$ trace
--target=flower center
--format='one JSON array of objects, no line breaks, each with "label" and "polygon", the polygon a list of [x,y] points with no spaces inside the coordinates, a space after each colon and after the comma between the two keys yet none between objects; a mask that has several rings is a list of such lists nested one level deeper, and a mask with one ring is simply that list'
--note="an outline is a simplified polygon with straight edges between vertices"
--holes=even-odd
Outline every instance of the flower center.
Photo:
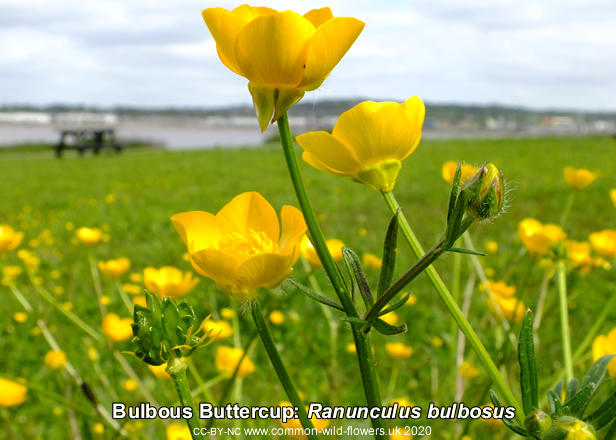
[{"label": "flower center", "polygon": [[277,251],[277,245],[267,236],[265,232],[257,232],[251,229],[250,229],[246,235],[235,232],[225,236],[218,244],[218,249],[225,252],[236,256],[242,259],[246,259],[251,256],[266,253],[273,253]]}]

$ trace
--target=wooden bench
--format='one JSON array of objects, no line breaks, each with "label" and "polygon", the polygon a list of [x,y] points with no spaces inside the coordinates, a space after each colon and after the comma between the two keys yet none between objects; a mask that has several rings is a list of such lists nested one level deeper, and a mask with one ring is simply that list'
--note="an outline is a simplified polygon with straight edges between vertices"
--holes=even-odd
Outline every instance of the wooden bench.
[{"label": "wooden bench", "polygon": [[[83,155],[86,150],[93,150],[94,154],[98,155],[103,148],[110,148],[114,149],[116,153],[121,153],[123,147],[116,142],[114,129],[76,129],[74,130],[62,130],[59,143],[55,146],[57,158],[61,158],[64,150],[73,149],[77,150],[79,155]],[[66,143],[72,139],[73,143]]]}]

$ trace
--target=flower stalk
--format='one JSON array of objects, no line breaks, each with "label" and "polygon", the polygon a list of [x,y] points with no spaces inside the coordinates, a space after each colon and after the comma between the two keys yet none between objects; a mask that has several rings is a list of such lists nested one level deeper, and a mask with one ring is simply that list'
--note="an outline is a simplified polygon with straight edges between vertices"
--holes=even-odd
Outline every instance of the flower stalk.
[{"label": "flower stalk", "polygon": [[200,424],[197,410],[189,388],[186,373],[188,365],[182,361],[176,352],[178,350],[173,350],[165,370],[171,377],[182,406],[192,408],[192,417],[186,420],[193,438],[194,439],[198,438],[194,435],[195,429],[199,432]]},{"label": "flower stalk", "polygon": [[[516,408],[516,418],[523,426],[523,412],[517,400],[509,388],[500,374],[494,362],[483,345],[472,327],[453,298],[442,280],[434,268],[428,264],[425,271],[441,299],[456,322],[485,368],[499,394],[503,396],[505,401]],[[423,259],[424,252],[409,224],[403,212],[400,210],[399,215],[400,227],[405,238],[417,258]],[[392,192],[382,192],[384,199],[392,214],[396,213],[400,208]],[[434,247],[430,252],[434,252]],[[428,255],[428,259],[433,258]]]},{"label": "flower stalk", "polygon": [[[256,300],[250,309],[257,329],[265,347],[271,363],[274,368],[283,387],[291,403],[296,407],[300,422],[303,428],[308,432],[312,433],[315,429],[312,423],[307,417],[307,413],[295,388],[288,374],[265,322],[259,304]],[[318,435],[308,434],[308,438],[312,440],[318,440]]]},{"label": "flower stalk", "polygon": [[565,262],[561,261],[558,263],[557,274],[557,280],[559,295],[561,322],[561,327],[563,347],[563,351],[565,370],[565,384],[568,384],[573,378],[573,366],[569,333],[568,306],[566,280],[566,271]]}]

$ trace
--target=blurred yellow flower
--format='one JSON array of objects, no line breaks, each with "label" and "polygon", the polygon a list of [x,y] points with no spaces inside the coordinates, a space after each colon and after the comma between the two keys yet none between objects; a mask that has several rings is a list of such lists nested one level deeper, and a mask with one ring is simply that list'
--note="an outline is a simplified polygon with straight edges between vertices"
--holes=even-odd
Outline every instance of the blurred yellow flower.
[{"label": "blurred yellow flower", "polygon": [[23,232],[16,232],[8,225],[0,225],[0,254],[8,250],[16,248],[21,242],[24,236]]},{"label": "blurred yellow flower", "polygon": [[406,427],[401,427],[397,429],[396,429],[390,434],[389,435],[389,440],[411,440],[414,438],[413,437],[412,433],[408,432],[410,430]]},{"label": "blurred yellow flower", "polygon": [[13,283],[18,276],[23,272],[23,269],[19,266],[6,266],[2,269],[2,273],[5,279],[7,280],[7,284],[9,284]]},{"label": "blurred yellow flower", "polygon": [[83,244],[87,246],[92,246],[96,244],[101,240],[102,232],[99,228],[93,228],[81,227],[76,231],[76,235],[79,240]]},{"label": "blurred yellow flower", "polygon": [[193,267],[202,275],[212,279],[222,291],[242,302],[253,300],[257,295],[257,288],[262,287],[272,289],[279,286],[291,273],[300,253],[300,243],[306,231],[306,224],[300,211],[291,206],[283,206],[281,213],[282,228],[279,227],[277,216],[273,208],[262,196],[255,192],[249,192],[237,196],[215,215],[197,211],[174,215],[171,219],[174,225],[188,249]]},{"label": "blurred yellow flower", "polygon": [[531,254],[544,255],[548,252],[550,246],[556,242],[565,240],[567,235],[560,226],[553,224],[543,224],[536,219],[526,218],[518,225],[518,234],[523,244]]},{"label": "blurred yellow flower", "polygon": [[149,369],[157,378],[166,380],[170,380],[172,378],[171,377],[166,371],[167,364],[156,366],[151,365],[147,364]]},{"label": "blurred yellow flower", "polygon": [[52,270],[50,273],[50,277],[55,280],[55,279],[59,279],[61,276],[61,272],[57,270]]},{"label": "blurred yellow flower", "polygon": [[[494,296],[509,297],[515,295],[516,287],[507,285],[504,281],[500,281],[496,282],[492,280],[487,280],[488,287],[490,291]],[[485,291],[484,285],[481,285],[480,290]]]},{"label": "blurred yellow flower", "polygon": [[567,254],[569,259],[573,266],[580,267],[583,272],[590,272],[592,266],[593,260],[591,256],[591,246],[589,242],[581,242],[570,240],[566,240],[565,242],[567,249]]},{"label": "blurred yellow flower", "polygon": [[387,353],[392,359],[397,360],[408,359],[413,353],[413,348],[402,343],[386,343],[385,348]]},{"label": "blurred yellow flower", "polygon": [[[506,319],[515,323],[521,322],[526,312],[526,308],[523,302],[514,296],[509,297],[494,295],[494,299],[497,303],[502,314]],[[488,297],[488,305],[492,312],[496,314],[496,309],[492,300]]]},{"label": "blurred yellow flower", "polygon": [[[307,438],[302,427],[301,423],[299,419],[291,418],[287,422],[283,422],[282,419],[279,420],[281,425],[284,429],[286,434],[291,438],[303,440]],[[319,418],[313,417],[311,420],[315,429],[319,432],[323,429],[329,427],[329,420],[323,418]],[[286,401],[283,401],[278,405],[282,408],[288,407],[292,408],[294,407],[291,403]]]},{"label": "blurred yellow flower", "polygon": [[132,300],[133,305],[139,305],[147,308],[146,296],[134,296]]},{"label": "blurred yellow flower", "polygon": [[485,244],[484,248],[486,253],[490,254],[494,254],[498,252],[498,243],[495,241],[489,241]]},{"label": "blurred yellow flower", "polygon": [[117,314],[110,313],[104,317],[102,324],[104,332],[114,341],[122,341],[131,338],[133,335],[131,324],[133,320],[129,318],[120,318]]},{"label": "blurred yellow flower", "polygon": [[131,273],[129,277],[131,282],[134,283],[139,283],[143,281],[143,277],[141,273]]},{"label": "blurred yellow flower", "polygon": [[362,256],[362,265],[365,270],[377,270],[381,269],[382,265],[382,259],[371,253],[364,253]]},{"label": "blurred yellow flower", "polygon": [[129,270],[131,263],[129,259],[121,256],[121,258],[113,260],[113,259],[106,262],[101,261],[97,264],[101,272],[113,280],[117,280],[121,278],[121,276]]},{"label": "blurred yellow flower", "polygon": [[23,312],[18,312],[13,315],[13,319],[17,322],[19,323],[23,323],[27,321],[28,317],[28,314]]},{"label": "blurred yellow flower", "polygon": [[[443,179],[451,185],[453,182],[458,163],[457,161],[448,161],[443,164],[442,171],[442,175]],[[469,164],[461,164],[461,177],[460,184],[466,182],[469,178],[474,176],[478,169],[473,166]]]},{"label": "blurred yellow flower", "polygon": [[53,293],[58,296],[63,294],[64,292],[64,288],[61,286],[55,286],[53,289]]},{"label": "blurred yellow flower", "polygon": [[104,295],[100,297],[100,300],[101,304],[106,305],[108,305],[112,303],[112,301],[111,297],[107,296],[108,295]]},{"label": "blurred yellow flower", "polygon": [[417,296],[415,295],[411,295],[407,301],[404,305],[407,306],[412,306],[416,304],[417,302]]},{"label": "blurred yellow flower", "polygon": [[368,230],[365,228],[363,227],[359,229],[358,234],[363,237],[367,236],[368,234]]},{"label": "blurred yellow flower", "polygon": [[397,314],[393,311],[390,312],[379,317],[382,319],[382,320],[391,325],[395,325],[399,320],[399,318]]},{"label": "blurred yellow flower", "polygon": [[[307,235],[302,239],[300,247],[301,255],[309,261],[313,268],[318,268],[322,266],[320,261],[314,248]],[[331,239],[326,241],[328,249],[332,256],[335,261],[341,261],[343,257],[341,248],[345,245],[341,240],[335,239]]]},{"label": "blurred yellow flower", "polygon": [[24,249],[20,249],[22,250],[17,251],[17,255],[21,260],[25,260],[29,258],[34,254],[28,250]]},{"label": "blurred yellow flower", "polygon": [[616,188],[610,190],[610,196],[613,203],[616,208]]},{"label": "blurred yellow flower", "polygon": [[0,377],[0,390],[3,390],[0,394],[0,406],[8,407],[18,405],[22,403],[26,400],[27,387],[21,384]]},{"label": "blurred yellow flower", "polygon": [[354,343],[353,342],[346,344],[345,351],[348,353],[356,353],[356,347]]},{"label": "blurred yellow flower", "polygon": [[122,285],[122,289],[127,293],[128,293],[132,295],[138,295],[144,292],[144,289],[140,286],[134,284],[126,283]]},{"label": "blurred yellow flower", "polygon": [[285,315],[281,312],[277,310],[275,310],[270,313],[269,318],[270,322],[275,325],[279,325],[285,322]]},{"label": "blurred yellow flower", "polygon": [[[481,418],[479,418],[487,424],[487,425],[495,427],[502,427],[502,422],[500,419],[496,419],[492,417],[487,419]],[[494,408],[494,405],[492,403],[482,406],[482,409],[486,407]]]},{"label": "blurred yellow flower", "polygon": [[220,8],[207,8],[201,14],[215,41],[219,58],[233,72],[249,80],[248,87],[253,99],[254,106],[262,132],[268,127],[270,120],[274,122],[303,97],[305,92],[316,90],[328,76],[352,45],[363,29],[364,23],[352,17],[334,17],[330,8],[312,10],[303,16],[289,10],[281,12],[268,8],[243,5],[230,11]]},{"label": "blurred yellow flower", "polygon": [[416,404],[404,397],[398,397],[396,398],[392,398],[390,401],[390,406],[391,406],[396,403],[397,403],[399,407],[412,407]]},{"label": "blurred yellow flower", "polygon": [[44,360],[45,365],[52,371],[58,371],[64,369],[66,365],[67,361],[65,352],[61,351],[50,351],[46,353]]},{"label": "blurred yellow flower", "polygon": [[[592,347],[593,361],[595,361],[602,357],[606,355],[616,354],[616,327],[609,332],[607,336],[601,335],[598,336],[594,339]],[[608,367],[608,371],[611,377],[616,377],[616,358],[613,358]]]},{"label": "blurred yellow flower", "polygon": [[480,370],[475,367],[472,362],[466,361],[464,361],[460,367],[459,370],[460,375],[466,379],[467,380],[471,380],[480,375]]},{"label": "blurred yellow flower", "polygon": [[138,387],[138,385],[136,381],[132,379],[129,378],[122,382],[122,386],[125,390],[130,392],[135,391]]},{"label": "blurred yellow flower", "polygon": [[585,188],[591,184],[596,178],[598,174],[593,173],[586,169],[575,169],[569,166],[564,168],[564,178],[567,184],[572,188],[577,190]]},{"label": "blurred yellow flower", "polygon": [[192,436],[189,427],[184,424],[176,423],[178,422],[173,422],[166,428],[167,440],[192,440]]},{"label": "blurred yellow flower", "polygon": [[100,423],[95,423],[92,427],[93,434],[100,435],[104,434],[105,430],[105,428],[103,424],[99,422]]},{"label": "blurred yellow flower", "polygon": [[[220,346],[217,350],[215,357],[215,366],[217,371],[227,377],[231,377],[244,353],[244,350],[240,348],[235,348]],[[254,371],[255,367],[248,357],[247,355],[242,361],[238,370],[236,378],[244,378],[250,373]]]},{"label": "blurred yellow flower", "polygon": [[235,312],[233,309],[225,308],[226,309],[222,309],[220,313],[223,318],[229,320],[233,319],[235,316]]},{"label": "blurred yellow flower", "polygon": [[208,319],[204,324],[205,331],[211,331],[210,338],[217,340],[221,340],[225,339],[229,337],[233,334],[233,328],[227,322],[222,320],[218,321]]},{"label": "blurred yellow flower", "polygon": [[431,343],[433,347],[438,348],[442,347],[444,343],[442,339],[441,338],[437,336],[433,336],[431,339]]},{"label": "blurred yellow flower", "polygon": [[591,242],[594,249],[599,253],[606,258],[611,259],[616,258],[616,230],[603,230],[603,231],[590,234],[589,238]]},{"label": "blurred yellow flower", "polygon": [[199,279],[193,277],[191,272],[184,273],[175,267],[167,266],[160,269],[149,267],[144,270],[144,283],[148,290],[162,298],[167,297],[179,298],[188,294],[198,284]]},{"label": "blurred yellow flower", "polygon": [[425,112],[424,104],[417,96],[413,96],[403,104],[388,102],[379,103],[368,101],[359,104],[340,116],[331,134],[324,131],[306,133],[297,137],[297,142],[304,148],[303,158],[307,163],[320,170],[336,176],[350,177],[354,181],[366,184],[377,191],[389,192],[393,190],[397,176],[401,168],[401,161],[410,155],[419,144]]}]

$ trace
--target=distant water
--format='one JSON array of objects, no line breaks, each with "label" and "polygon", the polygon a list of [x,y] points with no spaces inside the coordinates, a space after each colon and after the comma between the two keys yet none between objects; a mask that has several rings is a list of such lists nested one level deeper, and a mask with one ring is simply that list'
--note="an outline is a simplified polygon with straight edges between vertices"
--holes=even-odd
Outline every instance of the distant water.
[{"label": "distant water", "polygon": [[[138,140],[164,146],[171,150],[247,146],[260,145],[274,131],[270,128],[265,134],[261,134],[259,128],[228,128],[172,127],[156,127],[128,126],[116,128],[116,135],[120,141],[125,140]],[[0,124],[0,147],[4,147],[18,144],[39,143],[56,144],[59,140],[60,130],[50,126]]]}]

